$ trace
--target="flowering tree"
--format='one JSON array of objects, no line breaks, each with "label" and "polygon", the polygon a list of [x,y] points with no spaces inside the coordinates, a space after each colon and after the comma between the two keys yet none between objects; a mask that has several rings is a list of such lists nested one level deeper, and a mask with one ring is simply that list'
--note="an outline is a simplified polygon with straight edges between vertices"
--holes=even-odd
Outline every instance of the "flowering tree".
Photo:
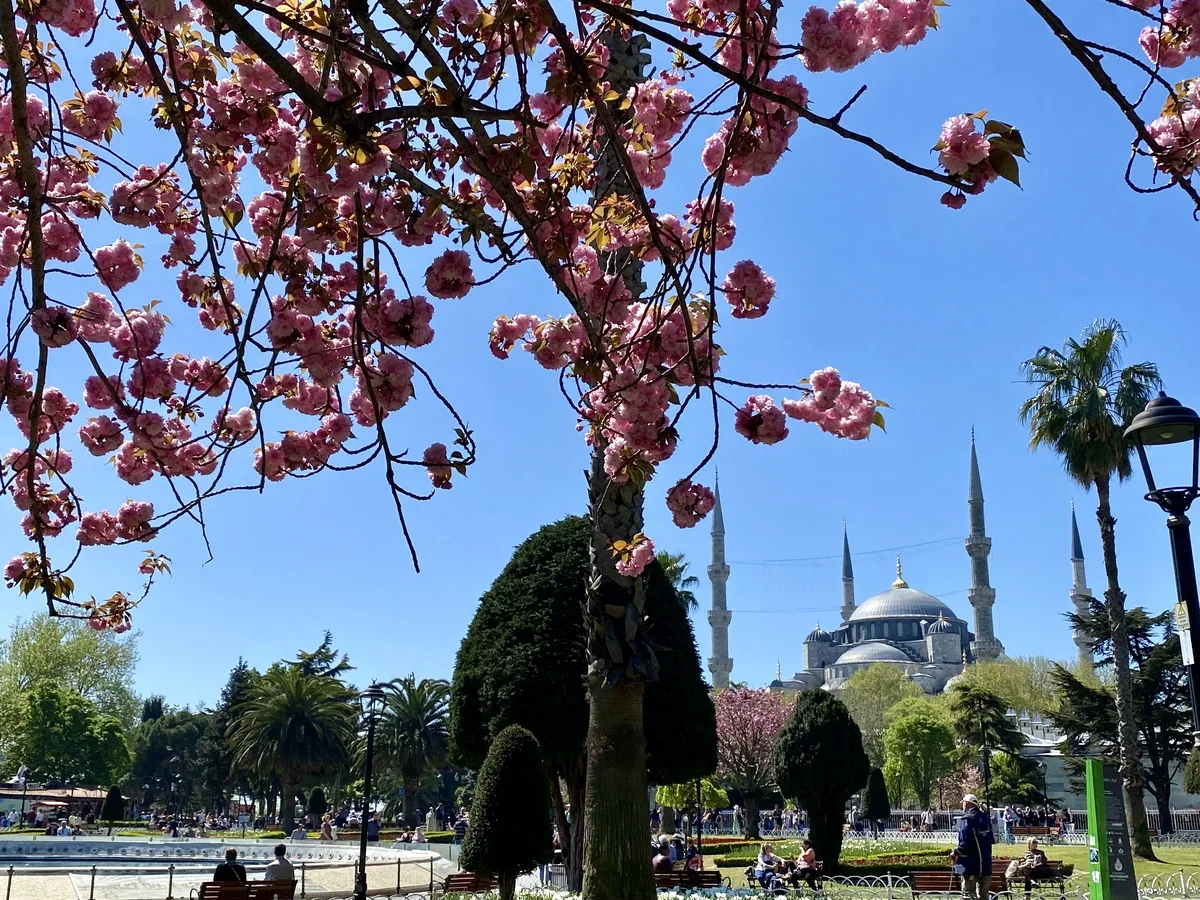
[{"label": "flowering tree", "polygon": [[772,755],[778,735],[786,723],[794,705],[790,697],[764,689],[730,688],[715,695],[718,748],[718,775],[743,795],[745,806],[745,836],[753,839],[759,836],[758,809],[762,794],[773,786]]},{"label": "flowering tree", "polygon": [[[593,572],[588,584],[591,798],[606,797],[589,844],[607,854],[588,867],[588,896],[646,896],[652,887],[643,857],[644,770],[640,690],[658,667],[646,631],[640,573],[655,551],[641,527],[643,491],[658,465],[676,452],[686,412],[706,439],[696,442],[690,474],[664,492],[677,525],[693,525],[712,508],[712,492],[694,479],[712,457],[723,423],[759,445],[783,441],[795,420],[855,441],[883,422],[874,397],[830,368],[803,382],[756,386],[730,376],[716,337],[721,318],[756,320],[767,312],[777,285],[753,260],[726,261],[736,233],[730,189],[772,172],[801,123],[830,131],[943,190],[942,203],[956,208],[1000,177],[1017,183],[1025,146],[1018,129],[980,113],[952,115],[941,128],[936,166],[920,165],[846,123],[858,96],[828,80],[813,107],[800,73],[846,72],[873,55],[920,44],[939,23],[940,0],[852,0],[787,16],[778,0],[668,0],[663,11],[598,0],[553,6],[541,0],[188,0],[20,0],[0,0],[2,189],[0,196],[0,281],[10,289],[0,393],[24,440],[4,457],[0,483],[19,509],[30,547],[6,565],[7,582],[44,599],[49,611],[120,630],[167,560],[147,554],[142,591],[78,598],[69,571],[84,549],[146,541],[179,519],[205,529],[206,501],[288,478],[375,464],[381,470],[405,534],[404,504],[449,488],[476,460],[473,435],[420,356],[433,339],[435,303],[453,301],[523,262],[539,268],[564,301],[560,310],[498,318],[488,343],[501,358],[520,348],[556,375],[592,449]],[[1130,0],[1143,51],[1104,47],[1077,37],[1042,0],[1025,0],[1130,122],[1136,139],[1127,179],[1140,190],[1195,190],[1197,89],[1161,74],[1197,56],[1196,0]],[[135,492],[115,510],[93,506],[75,489],[75,466],[91,456]],[[675,156],[697,153],[706,172],[684,209],[659,210],[653,202]],[[402,413],[417,395],[443,412],[444,429],[413,443]],[[172,297],[152,298],[138,283],[148,262],[178,272]],[[1123,95],[1100,56],[1146,75],[1141,96]],[[1152,95],[1166,99],[1161,116],[1147,121],[1138,109]],[[1159,183],[1134,180],[1141,161]]]}]

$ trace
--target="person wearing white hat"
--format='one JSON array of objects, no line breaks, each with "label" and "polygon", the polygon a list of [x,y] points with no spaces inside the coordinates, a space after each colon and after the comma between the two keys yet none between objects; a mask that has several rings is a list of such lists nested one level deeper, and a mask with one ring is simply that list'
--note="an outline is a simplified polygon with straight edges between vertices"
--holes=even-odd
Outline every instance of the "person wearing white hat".
[{"label": "person wearing white hat", "polygon": [[993,839],[989,817],[979,808],[979,801],[976,795],[968,793],[963,798],[964,815],[959,819],[957,831],[958,839],[957,845],[949,854],[954,864],[954,872],[962,878],[962,895],[970,900],[988,900],[991,869],[991,855]]}]

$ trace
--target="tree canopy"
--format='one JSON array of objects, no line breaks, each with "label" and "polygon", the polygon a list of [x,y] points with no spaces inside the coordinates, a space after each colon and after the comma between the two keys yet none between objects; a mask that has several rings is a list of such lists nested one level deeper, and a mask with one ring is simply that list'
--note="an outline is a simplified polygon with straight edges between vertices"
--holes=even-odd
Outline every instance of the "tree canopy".
[{"label": "tree canopy", "polygon": [[860,730],[864,747],[873,766],[881,769],[885,761],[883,741],[887,711],[903,699],[922,696],[922,691],[896,666],[878,663],[853,672],[844,685],[840,696]]},{"label": "tree canopy", "polygon": [[15,772],[20,765],[28,766],[31,778],[44,781],[53,780],[84,785],[110,784],[124,778],[130,767],[130,751],[122,725],[113,717],[99,712],[93,704],[79,694],[42,679],[19,696],[7,733],[3,735],[5,767]]},{"label": "tree canopy", "polygon": [[804,691],[797,696],[794,711],[779,735],[774,752],[774,772],[780,791],[808,812],[811,838],[818,857],[830,871],[836,871],[843,838],[844,812],[847,800],[866,785],[871,766],[863,747],[861,733],[843,702],[825,691]]},{"label": "tree canopy", "polygon": [[746,807],[745,821],[746,837],[758,837],[758,805],[764,793],[775,784],[773,756],[780,733],[788,721],[795,702],[789,696],[764,689],[756,690],[738,687],[724,690],[716,694],[716,715],[719,774],[730,786],[741,794]]},{"label": "tree canopy", "polygon": [[935,783],[953,769],[954,734],[941,717],[931,713],[913,712],[896,719],[889,724],[884,734],[884,743],[888,767],[893,770],[904,786],[912,789],[921,808],[929,808]]}]

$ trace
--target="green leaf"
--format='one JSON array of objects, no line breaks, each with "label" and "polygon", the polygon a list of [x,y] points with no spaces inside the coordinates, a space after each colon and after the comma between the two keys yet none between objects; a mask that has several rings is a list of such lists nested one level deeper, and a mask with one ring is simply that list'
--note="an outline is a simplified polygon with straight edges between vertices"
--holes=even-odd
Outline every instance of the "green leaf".
[{"label": "green leaf", "polygon": [[873,417],[873,425],[886,433],[885,420],[883,414],[878,410],[876,410]]},{"label": "green leaf", "polygon": [[990,142],[994,154],[998,148],[1004,150],[1019,158],[1025,158],[1024,149],[1023,145],[1019,140],[1015,140],[1011,137],[995,137]]},{"label": "green leaf", "polygon": [[984,134],[991,134],[1006,135],[1015,130],[1012,126],[998,120],[992,120],[985,123]]},{"label": "green leaf", "polygon": [[988,158],[993,168],[999,176],[1020,187],[1018,163],[1012,153],[1002,148],[994,148]]}]

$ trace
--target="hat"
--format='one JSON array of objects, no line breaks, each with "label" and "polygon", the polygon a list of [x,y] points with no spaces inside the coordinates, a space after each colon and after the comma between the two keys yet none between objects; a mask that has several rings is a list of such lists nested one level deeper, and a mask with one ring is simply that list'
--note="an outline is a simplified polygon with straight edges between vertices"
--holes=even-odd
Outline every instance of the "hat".
[{"label": "hat", "polygon": [[978,806],[979,802],[977,796],[971,793],[967,793],[963,798],[963,803],[967,803],[969,804]]}]

